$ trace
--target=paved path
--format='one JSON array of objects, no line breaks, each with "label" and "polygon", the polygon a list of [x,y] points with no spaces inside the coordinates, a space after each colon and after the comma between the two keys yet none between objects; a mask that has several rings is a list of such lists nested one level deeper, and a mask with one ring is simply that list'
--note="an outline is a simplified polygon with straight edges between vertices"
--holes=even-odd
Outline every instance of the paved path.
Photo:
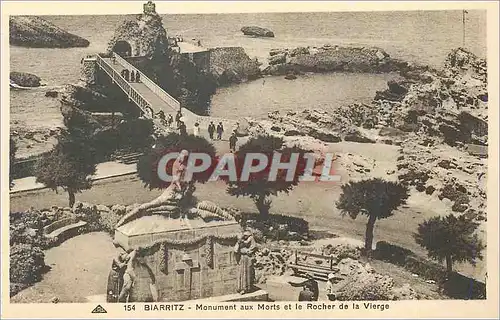
[{"label": "paved path", "polygon": [[[93,181],[99,180],[130,174],[136,173],[136,164],[125,164],[117,162],[105,162],[97,165],[96,174],[92,178]],[[11,194],[45,188],[45,185],[36,182],[36,178],[31,176],[26,178],[15,179],[13,188],[10,191]]]}]

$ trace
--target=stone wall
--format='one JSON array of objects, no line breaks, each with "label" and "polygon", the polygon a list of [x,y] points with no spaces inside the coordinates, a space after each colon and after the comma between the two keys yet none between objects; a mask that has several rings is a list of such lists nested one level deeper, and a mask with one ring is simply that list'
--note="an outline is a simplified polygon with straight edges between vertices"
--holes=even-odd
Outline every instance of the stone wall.
[{"label": "stone wall", "polygon": [[95,58],[85,58],[82,65],[81,70],[81,80],[85,82],[88,85],[95,84],[96,82],[97,65],[96,60]]},{"label": "stone wall", "polygon": [[[234,249],[235,239],[221,239],[232,234],[237,235],[240,231],[240,226],[236,223],[223,223],[225,224],[176,231],[151,233],[129,237],[117,230],[115,234],[115,241],[126,247],[134,248],[139,246],[143,247],[156,243],[148,253],[144,260],[154,276],[158,293],[158,301],[182,301],[237,293],[239,266],[235,258]],[[137,291],[144,287],[147,292],[148,284],[152,282],[151,273],[137,271]],[[139,298],[147,296],[148,292],[133,294]],[[212,236],[206,239],[206,235]]]}]

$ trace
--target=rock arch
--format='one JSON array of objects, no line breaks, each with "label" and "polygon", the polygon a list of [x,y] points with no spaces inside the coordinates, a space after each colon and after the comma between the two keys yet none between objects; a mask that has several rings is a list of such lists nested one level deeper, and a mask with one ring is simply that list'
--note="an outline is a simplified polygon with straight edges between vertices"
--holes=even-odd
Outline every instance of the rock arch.
[{"label": "rock arch", "polygon": [[132,55],[132,46],[128,41],[122,40],[118,40],[114,45],[112,49],[112,51],[123,57],[133,56]]}]

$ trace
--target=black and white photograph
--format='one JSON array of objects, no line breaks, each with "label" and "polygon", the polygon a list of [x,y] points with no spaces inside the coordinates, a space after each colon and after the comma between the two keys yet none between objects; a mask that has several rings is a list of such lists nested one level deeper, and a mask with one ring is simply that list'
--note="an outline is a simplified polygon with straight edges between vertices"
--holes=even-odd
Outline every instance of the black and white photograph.
[{"label": "black and white photograph", "polygon": [[131,311],[135,303],[149,303],[139,310],[166,310],[181,302],[192,303],[192,312],[221,312],[240,302],[257,302],[260,310],[279,310],[278,302],[303,302],[310,311],[349,302],[349,308],[384,311],[392,301],[436,300],[487,300],[488,273],[499,273],[487,267],[489,245],[487,229],[494,208],[488,206],[490,194],[488,166],[496,166],[488,146],[498,147],[498,137],[488,134],[488,9],[469,8],[466,1],[461,9],[348,11],[288,12],[286,2],[280,12],[200,13],[170,13],[168,1],[129,1],[130,14],[115,14],[107,10],[91,14],[8,14],[8,47],[2,46],[2,55],[8,50],[9,89],[1,90],[8,98],[8,120],[1,116],[10,136],[2,136],[2,146],[9,149],[9,160],[1,163],[9,177],[1,192],[9,195],[1,214],[8,217],[8,272],[2,269],[3,281],[9,283],[10,304],[94,304],[93,314],[123,303]]}]

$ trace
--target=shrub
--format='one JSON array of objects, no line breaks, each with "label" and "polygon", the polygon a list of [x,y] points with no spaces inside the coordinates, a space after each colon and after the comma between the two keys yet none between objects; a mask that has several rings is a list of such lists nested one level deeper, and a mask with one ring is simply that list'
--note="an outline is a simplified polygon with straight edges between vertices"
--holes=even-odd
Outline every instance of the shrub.
[{"label": "shrub", "polygon": [[111,235],[114,234],[115,227],[119,220],[120,220],[121,216],[112,211],[102,211],[101,210],[100,215],[98,222],[99,224],[99,228],[101,231],[105,231],[111,234]]},{"label": "shrub", "polygon": [[270,214],[267,218],[255,213],[241,213],[241,222],[244,226],[259,230],[264,238],[275,240],[301,240],[304,238],[308,237],[309,231],[309,226],[307,221],[301,218],[294,217],[276,214]]},{"label": "shrub", "polygon": [[18,243],[10,246],[10,283],[20,283],[30,285],[38,281],[40,281],[45,267],[44,258],[44,253],[40,247],[32,244],[24,243]]}]

